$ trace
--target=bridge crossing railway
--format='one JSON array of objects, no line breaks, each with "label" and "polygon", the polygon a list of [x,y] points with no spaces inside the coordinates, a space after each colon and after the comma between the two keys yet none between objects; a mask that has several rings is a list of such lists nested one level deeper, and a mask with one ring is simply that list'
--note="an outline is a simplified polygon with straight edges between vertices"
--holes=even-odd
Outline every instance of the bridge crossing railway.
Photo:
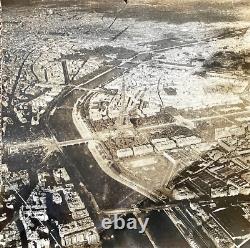
[{"label": "bridge crossing railway", "polygon": [[179,205],[176,203],[172,203],[174,204],[169,204],[158,206],[149,207],[143,208],[133,207],[135,208],[125,208],[113,209],[109,209],[101,211],[102,214],[105,215],[126,215],[130,213],[140,213],[144,212],[145,213],[155,210],[160,210],[158,211],[165,209],[173,207]]},{"label": "bridge crossing railway", "polygon": [[191,201],[192,202],[198,202],[208,206],[210,204],[214,201],[212,200],[206,200],[198,199],[194,199],[192,200],[178,201],[174,201],[161,204],[159,201],[159,205],[155,205],[146,207],[140,207],[134,206],[130,208],[109,209],[107,209],[100,212],[104,215],[112,215],[116,214],[121,215],[126,215],[130,213],[147,213],[151,211],[159,211],[172,208],[178,207],[181,205],[189,205]]}]

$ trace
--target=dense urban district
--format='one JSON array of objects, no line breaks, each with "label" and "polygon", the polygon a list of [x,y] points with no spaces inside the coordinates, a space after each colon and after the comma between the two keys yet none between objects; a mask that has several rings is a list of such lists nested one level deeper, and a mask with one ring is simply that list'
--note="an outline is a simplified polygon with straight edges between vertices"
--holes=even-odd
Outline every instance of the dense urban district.
[{"label": "dense urban district", "polygon": [[[38,1],[32,0],[25,4],[20,1],[11,5],[3,4],[2,21],[2,136],[0,176],[0,247],[7,248],[93,247],[122,248],[250,248],[250,28],[250,2],[241,0],[228,0],[206,1],[197,0],[175,1],[122,1]],[[127,229],[104,229],[101,224],[103,218],[113,217],[149,219],[145,233]]]}]

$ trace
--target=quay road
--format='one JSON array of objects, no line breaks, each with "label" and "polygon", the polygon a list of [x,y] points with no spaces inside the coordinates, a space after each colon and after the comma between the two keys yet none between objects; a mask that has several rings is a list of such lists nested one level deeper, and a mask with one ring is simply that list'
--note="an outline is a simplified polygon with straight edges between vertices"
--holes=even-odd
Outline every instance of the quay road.
[{"label": "quay road", "polygon": [[85,96],[85,95],[79,97],[75,104],[73,108],[72,115],[73,121],[76,128],[80,134],[83,139],[86,138],[92,142],[88,142],[88,148],[102,170],[109,176],[121,183],[145,196],[153,201],[158,202],[159,197],[156,193],[146,188],[142,185],[137,183],[127,176],[121,173],[117,173],[112,167],[112,162],[108,159],[104,158],[102,154],[108,154],[108,151],[105,151],[104,147],[101,142],[97,138],[95,133],[89,128],[87,124],[83,119],[79,110],[81,105],[84,102]]}]

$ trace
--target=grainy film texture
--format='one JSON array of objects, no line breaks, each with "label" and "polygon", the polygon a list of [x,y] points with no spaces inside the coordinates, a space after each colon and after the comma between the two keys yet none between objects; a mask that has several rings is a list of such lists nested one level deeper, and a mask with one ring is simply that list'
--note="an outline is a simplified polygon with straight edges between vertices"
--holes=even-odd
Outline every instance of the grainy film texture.
[{"label": "grainy film texture", "polygon": [[18,0],[2,0],[1,59],[1,121],[2,135],[0,177],[0,248],[53,248],[57,247],[84,248],[250,248],[250,28],[250,0],[91,0]]}]

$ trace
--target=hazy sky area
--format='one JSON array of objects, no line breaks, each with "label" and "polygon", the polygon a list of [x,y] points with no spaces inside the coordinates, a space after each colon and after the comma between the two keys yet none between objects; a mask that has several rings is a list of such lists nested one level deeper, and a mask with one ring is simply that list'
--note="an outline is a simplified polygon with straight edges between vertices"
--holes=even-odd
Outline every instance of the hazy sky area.
[{"label": "hazy sky area", "polygon": [[[233,21],[241,20],[246,21],[250,21],[250,1],[246,0],[213,0],[209,1],[205,0],[128,0],[127,6],[123,0],[68,0],[2,0],[3,6],[14,5],[25,6],[29,5],[38,6],[53,7],[76,6],[82,7],[86,11],[106,12],[110,10],[116,11],[125,8],[120,14],[120,17],[127,17],[136,16],[144,20],[147,19],[154,19],[158,21],[181,22],[197,21],[206,22]],[[182,14],[178,17],[178,13]]]},{"label": "hazy sky area", "polygon": [[[187,4],[192,3],[192,4],[196,3],[203,4],[201,3],[208,4],[223,4],[228,3],[232,4],[247,3],[250,1],[244,0],[213,0],[209,1],[205,0],[128,0],[129,5],[130,4],[151,4],[153,5],[170,4],[178,5],[183,4]],[[97,2],[105,2],[105,0],[95,0],[97,1],[91,0],[51,0],[53,1],[45,0],[2,0],[3,5],[4,4],[11,4],[15,3],[24,4],[28,4],[34,2],[46,3],[55,2],[59,3],[66,2],[76,3]],[[119,2],[124,2],[124,0],[108,0],[108,2],[114,2],[112,3]]]}]

